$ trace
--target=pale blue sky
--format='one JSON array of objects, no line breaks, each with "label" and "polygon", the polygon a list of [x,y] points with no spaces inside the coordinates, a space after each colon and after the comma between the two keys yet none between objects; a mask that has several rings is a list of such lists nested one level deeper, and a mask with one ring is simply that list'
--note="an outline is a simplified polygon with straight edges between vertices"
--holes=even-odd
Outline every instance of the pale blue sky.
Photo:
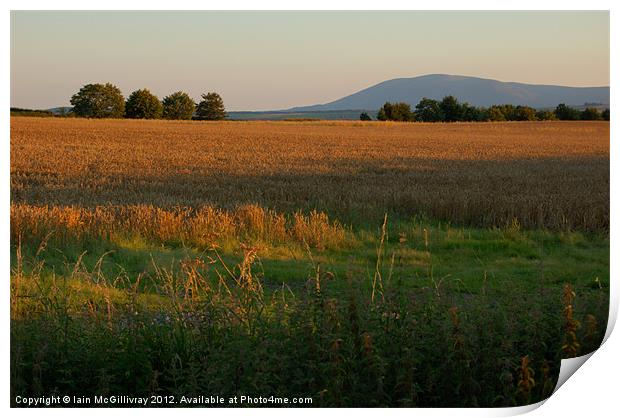
[{"label": "pale blue sky", "polygon": [[86,83],[108,81],[117,85],[127,97],[133,90],[146,87],[161,97],[181,89],[197,99],[202,92],[217,91],[222,95],[229,110],[267,110],[329,102],[387,79],[437,73],[477,76],[505,81],[576,86],[609,86],[609,12],[414,12],[166,12],[44,12],[12,11],[11,16],[11,105],[16,107],[43,108],[68,105],[70,96]]}]

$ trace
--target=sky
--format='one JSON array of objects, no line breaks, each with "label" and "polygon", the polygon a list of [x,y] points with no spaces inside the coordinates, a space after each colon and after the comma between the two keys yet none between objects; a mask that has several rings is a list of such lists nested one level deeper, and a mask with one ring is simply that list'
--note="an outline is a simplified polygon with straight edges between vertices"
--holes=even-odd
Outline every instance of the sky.
[{"label": "sky", "polygon": [[146,88],[161,98],[176,91],[186,91],[197,101],[202,93],[216,91],[223,97],[227,110],[274,110],[329,102],[389,79],[437,73],[474,76],[505,81],[573,86],[609,86],[609,12],[563,11],[449,12],[445,11],[345,12],[221,12],[215,11],[157,12],[135,11],[11,11],[11,107],[44,109],[69,105],[70,97],[86,83],[110,82],[118,86],[126,97],[134,90]]}]

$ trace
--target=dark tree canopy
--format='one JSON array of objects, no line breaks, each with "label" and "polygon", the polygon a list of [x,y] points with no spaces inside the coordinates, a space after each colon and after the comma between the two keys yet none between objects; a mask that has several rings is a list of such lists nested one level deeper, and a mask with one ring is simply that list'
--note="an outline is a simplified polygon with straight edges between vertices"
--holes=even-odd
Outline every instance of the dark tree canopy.
[{"label": "dark tree canopy", "polygon": [[192,118],[195,108],[195,104],[188,94],[183,92],[176,92],[163,98],[163,117],[166,119],[179,119],[188,120]]},{"label": "dark tree canopy", "polygon": [[502,105],[497,105],[491,106],[490,110],[492,109],[498,112],[502,115],[497,119],[492,119],[490,120],[503,121],[508,121],[515,120],[515,106],[508,104],[504,104]]},{"label": "dark tree canopy", "polygon": [[219,94],[214,92],[209,92],[209,93],[201,95],[202,101],[197,105],[196,110],[196,115],[197,119],[204,120],[224,120],[227,116],[223,100]]},{"label": "dark tree canopy", "polygon": [[514,110],[513,120],[520,121],[536,121],[536,112],[533,108],[526,106],[517,106]]},{"label": "dark tree canopy", "polygon": [[73,107],[73,111],[77,116],[91,118],[119,118],[123,117],[125,108],[125,102],[120,89],[109,83],[104,84],[88,84],[84,86],[75,94],[71,98],[70,102]]},{"label": "dark tree canopy", "polygon": [[394,103],[386,102],[377,114],[377,120],[409,121],[438,122],[457,122],[508,121],[539,121],[560,119],[565,120],[609,120],[609,108],[602,113],[595,108],[587,108],[582,112],[561,103],[554,111],[542,109],[538,110],[528,106],[507,104],[493,105],[488,108],[473,106],[465,102],[460,102],[453,96],[446,96],[440,101],[423,97],[415,108],[415,112],[411,112],[410,104],[404,103]]},{"label": "dark tree canopy", "polygon": [[583,120],[601,120],[602,118],[601,114],[598,109],[590,107],[585,109],[581,112],[580,118]]},{"label": "dark tree canopy", "polygon": [[609,121],[610,119],[610,109],[608,108],[604,110],[603,111],[601,114],[602,119],[606,121]]},{"label": "dark tree canopy", "polygon": [[407,103],[402,102],[398,103],[394,103],[386,102],[383,106],[379,111],[377,117],[378,120],[401,121],[414,121],[414,115],[411,110],[411,106]]},{"label": "dark tree canopy", "polygon": [[462,110],[461,111],[461,121],[488,121],[488,113],[487,109],[478,107],[472,106],[467,103],[463,103],[461,106]]},{"label": "dark tree canopy", "polygon": [[360,115],[360,120],[363,121],[371,121],[372,119],[367,112],[362,112]]},{"label": "dark tree canopy", "polygon": [[556,118],[555,114],[553,111],[547,110],[540,110],[536,112],[536,119],[541,121],[548,120],[555,120]]},{"label": "dark tree canopy", "polygon": [[581,116],[579,110],[568,106],[563,103],[557,106],[555,110],[555,114],[558,120],[579,120]]},{"label": "dark tree canopy", "polygon": [[536,110],[532,107],[520,105],[516,106],[509,104],[505,104],[501,105],[492,105],[487,111],[488,120],[493,121],[532,121],[539,120]]},{"label": "dark tree canopy", "polygon": [[506,121],[506,117],[503,112],[500,106],[494,105],[489,108],[487,112],[488,118],[488,120],[493,121]]},{"label": "dark tree canopy", "polygon": [[386,114],[385,108],[388,103],[387,103],[381,108],[380,108],[377,114],[377,120],[381,121],[385,121],[389,119],[388,118]]},{"label": "dark tree canopy", "polygon": [[415,108],[416,119],[420,121],[429,122],[437,122],[443,120],[443,115],[441,110],[439,106],[439,102],[435,100],[424,97],[420,101]]},{"label": "dark tree canopy", "polygon": [[142,119],[158,119],[162,117],[163,109],[162,104],[156,96],[151,93],[148,89],[142,89],[133,92],[127,100],[125,107],[125,115],[127,118]]},{"label": "dark tree canopy", "polygon": [[458,121],[462,120],[463,107],[454,96],[445,96],[439,104],[441,110],[443,115],[444,121],[451,122]]}]

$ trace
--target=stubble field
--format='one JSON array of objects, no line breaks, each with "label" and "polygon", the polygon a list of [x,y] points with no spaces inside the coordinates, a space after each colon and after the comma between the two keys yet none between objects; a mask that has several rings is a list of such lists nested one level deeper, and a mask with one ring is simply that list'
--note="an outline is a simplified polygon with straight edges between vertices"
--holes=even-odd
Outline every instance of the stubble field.
[{"label": "stubble field", "polygon": [[605,331],[609,275],[609,124],[604,122],[461,123],[449,124],[334,122],[188,122],[31,118],[11,119],[11,235],[12,391],[33,393],[68,392],[155,394],[272,394],[313,397],[316,405],[505,406],[533,402],[551,394],[561,358],[582,354],[596,347]]}]

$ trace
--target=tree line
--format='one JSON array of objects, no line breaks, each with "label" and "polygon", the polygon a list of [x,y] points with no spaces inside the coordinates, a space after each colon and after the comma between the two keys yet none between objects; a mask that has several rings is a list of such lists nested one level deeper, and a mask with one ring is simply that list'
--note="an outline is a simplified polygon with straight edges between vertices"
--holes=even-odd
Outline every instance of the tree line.
[{"label": "tree line", "polygon": [[118,118],[147,119],[161,119],[186,120],[192,119],[203,120],[222,120],[227,116],[223,100],[219,94],[212,92],[201,95],[201,101],[197,103],[185,92],[179,91],[166,96],[161,100],[147,89],[136,90],[125,100],[119,88],[109,82],[105,84],[88,84],[84,86],[75,94],[71,98],[70,102],[73,107],[72,111],[76,116],[91,118]]},{"label": "tree line", "polygon": [[[537,110],[528,106],[506,104],[502,105],[493,105],[487,108],[472,106],[465,102],[460,102],[453,96],[445,96],[441,101],[423,97],[413,110],[410,104],[402,102],[394,103],[387,102],[378,110],[377,119],[381,121],[419,121],[423,122],[490,121],[531,121],[554,120],[610,120],[610,112],[607,108],[601,112],[593,107],[588,107],[582,111],[561,103],[553,110]],[[360,115],[360,120],[373,120],[366,111]]]},{"label": "tree line", "polygon": [[15,115],[20,116],[24,116],[47,117],[54,117],[55,115],[53,112],[46,110],[29,109],[23,108],[14,107],[10,107],[10,112],[11,116]]}]

